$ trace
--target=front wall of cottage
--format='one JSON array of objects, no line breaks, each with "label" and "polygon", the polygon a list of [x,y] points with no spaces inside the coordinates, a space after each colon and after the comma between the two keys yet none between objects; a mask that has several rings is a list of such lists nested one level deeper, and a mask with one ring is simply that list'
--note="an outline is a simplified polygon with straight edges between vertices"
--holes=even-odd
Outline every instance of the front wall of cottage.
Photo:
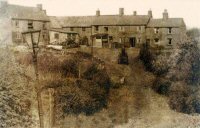
[{"label": "front wall of cottage", "polygon": [[[159,28],[158,33],[155,33],[155,28],[151,27],[153,28],[147,28],[146,31],[146,38],[149,39],[150,39],[150,45],[154,46],[155,45],[159,45],[163,46],[167,48],[175,47],[177,43],[180,43],[184,37],[186,33],[185,28],[181,28],[177,27],[171,28],[171,33],[169,33],[169,28]],[[169,39],[171,39],[171,43],[170,45]],[[159,40],[157,43],[156,40],[159,39]]]},{"label": "front wall of cottage", "polygon": [[[74,32],[77,32],[79,34],[80,38],[87,37],[88,41],[88,42],[91,46],[91,27],[77,27],[72,27]],[[69,27],[65,27],[67,28],[62,28],[67,31],[71,31],[71,28]],[[83,32],[83,28],[86,30],[84,31]]]},{"label": "front wall of cottage", "polygon": [[[28,29],[28,25],[29,21],[27,20],[13,20],[11,21],[12,27],[12,39],[14,43],[19,44],[23,43],[22,31],[23,32],[30,30]],[[40,40],[38,41],[45,43],[43,44],[47,44],[49,41],[48,29],[50,28],[49,22],[33,21],[32,20],[33,25],[33,29],[36,30],[41,30],[40,36]]]},{"label": "front wall of cottage", "polygon": [[[141,26],[143,25],[139,26],[98,26],[98,31],[96,31],[96,26],[92,26],[92,32],[93,36],[95,34],[106,33],[110,36],[111,36],[113,40],[112,41],[112,42],[116,42],[121,43],[121,44],[125,42],[125,46],[126,44],[129,48],[130,47],[129,44],[130,38],[134,38],[136,43],[136,45],[138,45],[142,44],[145,40],[145,26]],[[108,28],[108,31],[105,30],[105,27]]]}]

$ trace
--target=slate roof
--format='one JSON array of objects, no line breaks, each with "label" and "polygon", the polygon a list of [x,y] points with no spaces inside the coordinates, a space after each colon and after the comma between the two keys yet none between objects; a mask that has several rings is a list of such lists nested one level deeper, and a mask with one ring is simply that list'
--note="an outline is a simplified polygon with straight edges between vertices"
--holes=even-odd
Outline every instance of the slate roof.
[{"label": "slate roof", "polygon": [[62,24],[61,23],[59,19],[58,21],[58,18],[54,16],[51,16],[49,17],[50,21],[50,28],[62,28]]},{"label": "slate roof", "polygon": [[165,20],[163,19],[151,19],[148,24],[147,27],[185,27],[186,26],[184,22],[183,18],[170,18],[166,19]]},{"label": "slate roof", "polygon": [[128,15],[121,16],[117,15],[102,15],[100,16],[77,16],[59,17],[50,17],[51,22],[53,22],[52,24],[52,28],[67,27],[89,27],[93,25],[106,25],[104,26],[111,25],[146,25],[150,19],[149,16],[145,15],[136,15],[138,16]]},{"label": "slate roof", "polygon": [[93,25],[146,25],[148,22],[150,18],[149,16],[145,15],[136,15],[138,16],[130,15],[125,15],[121,16],[117,15],[104,15],[96,17],[93,23]]},{"label": "slate roof", "polygon": [[36,7],[28,7],[17,5],[7,4],[7,5],[1,8],[0,11],[0,15],[6,16],[11,18],[14,19],[30,20],[46,21],[49,21],[49,19],[47,15],[46,15],[44,10],[40,10]]},{"label": "slate roof", "polygon": [[91,26],[93,22],[96,17],[97,16],[70,16],[66,17],[58,17],[58,19],[63,27],[68,27],[72,26],[77,27],[89,27]]},{"label": "slate roof", "polygon": [[72,34],[70,33],[75,34],[79,34],[77,32],[73,31],[68,31],[61,29],[50,29],[50,31],[59,32],[60,33],[64,33],[69,34],[67,33]]}]

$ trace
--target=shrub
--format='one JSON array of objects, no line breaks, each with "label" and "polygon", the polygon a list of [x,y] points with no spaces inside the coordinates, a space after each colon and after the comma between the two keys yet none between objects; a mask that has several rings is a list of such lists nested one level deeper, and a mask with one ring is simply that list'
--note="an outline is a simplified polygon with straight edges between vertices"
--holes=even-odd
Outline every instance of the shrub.
[{"label": "shrub", "polygon": [[102,88],[94,82],[92,81],[84,80],[78,79],[80,80],[70,79],[59,79],[61,80],[47,81],[46,84],[46,88],[53,88],[56,90],[55,99],[55,110],[56,120],[59,120],[69,114],[76,114],[85,113],[86,115],[90,115],[100,110],[107,105],[107,96],[106,92],[104,88]]},{"label": "shrub", "polygon": [[36,120],[32,118],[31,117],[31,111],[32,99],[31,95],[33,95],[33,90],[32,86],[28,85],[27,86],[29,80],[25,73],[25,72],[21,66],[15,62],[15,58],[13,52],[7,49],[6,50],[2,49],[1,48],[0,59],[1,59],[0,64],[0,92],[0,127],[3,128],[9,128],[14,127],[27,128],[36,127]]},{"label": "shrub", "polygon": [[150,47],[145,45],[144,43],[141,47],[139,55],[140,60],[142,61],[146,69],[146,70],[151,71],[153,71],[153,67],[152,63],[154,60],[155,59],[153,54],[150,50]]},{"label": "shrub", "polygon": [[70,60],[66,60],[62,63],[61,67],[62,69],[62,73],[64,77],[73,77],[77,78],[79,73],[78,69],[78,65],[77,60],[73,59],[68,59]]},{"label": "shrub", "polygon": [[159,78],[159,77],[154,81],[153,86],[152,88],[157,92],[160,94],[167,95],[168,97],[169,93],[169,90],[171,85],[171,81],[168,80],[164,78]]}]

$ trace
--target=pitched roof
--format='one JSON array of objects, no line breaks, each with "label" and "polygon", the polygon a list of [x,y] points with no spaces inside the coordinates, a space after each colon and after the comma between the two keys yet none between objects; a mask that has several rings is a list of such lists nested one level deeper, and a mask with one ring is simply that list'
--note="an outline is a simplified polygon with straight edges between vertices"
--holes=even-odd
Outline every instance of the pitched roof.
[{"label": "pitched roof", "polygon": [[50,28],[62,28],[62,26],[60,22],[60,20],[58,20],[58,18],[54,16],[51,16],[49,17],[50,21]]},{"label": "pitched roof", "polygon": [[93,23],[93,25],[146,25],[148,23],[149,17],[150,16],[144,15],[136,15],[138,16],[130,15],[125,15],[121,16],[117,15],[102,15],[104,16],[100,16],[96,17]]},{"label": "pitched roof", "polygon": [[169,18],[167,19],[151,19],[148,24],[147,27],[185,27],[185,24],[183,18]]},{"label": "pitched roof", "polygon": [[[131,15],[126,15],[122,16],[116,15],[102,15],[100,16],[77,16],[59,17],[54,17],[49,19],[52,21],[54,21],[53,26],[54,27],[59,27],[57,26],[56,26],[55,21],[61,25],[59,26],[66,27],[89,27],[93,25],[147,25],[147,24],[149,20],[149,16],[143,15],[139,15],[135,16]],[[57,22],[56,20],[57,18]]]},{"label": "pitched roof", "polygon": [[77,32],[73,31],[68,31],[61,29],[50,29],[50,31],[59,32],[59,33],[72,34],[79,34]]},{"label": "pitched roof", "polygon": [[8,5],[4,6],[0,9],[0,13],[1,15],[9,17],[15,19],[30,20],[46,21],[49,21],[49,19],[47,15],[45,14],[45,10],[40,10],[36,7],[28,7],[16,5],[6,4]]},{"label": "pitched roof", "polygon": [[58,19],[63,27],[75,26],[77,27],[81,26],[79,27],[87,27],[91,26],[95,18],[95,16],[70,16],[66,17],[58,17]]}]

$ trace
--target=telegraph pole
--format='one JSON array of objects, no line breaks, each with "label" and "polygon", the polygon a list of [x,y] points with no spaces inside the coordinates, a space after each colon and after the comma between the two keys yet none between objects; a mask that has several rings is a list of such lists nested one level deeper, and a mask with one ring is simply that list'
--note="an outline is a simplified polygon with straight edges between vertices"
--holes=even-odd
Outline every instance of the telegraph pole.
[{"label": "telegraph pole", "polygon": [[[31,39],[33,54],[32,56],[33,60],[33,64],[36,78],[36,82],[35,89],[37,94],[38,110],[39,120],[40,124],[40,128],[44,128],[44,124],[43,111],[42,102],[41,93],[39,85],[39,79],[38,66],[37,59],[38,51],[40,51],[36,49],[39,49],[39,45],[37,44],[39,44],[40,34],[41,30],[30,30],[30,31],[22,33],[23,34],[29,34],[31,35]],[[37,41],[39,42],[35,42],[34,39],[33,34],[37,33],[35,34],[39,33],[38,39]]]}]

